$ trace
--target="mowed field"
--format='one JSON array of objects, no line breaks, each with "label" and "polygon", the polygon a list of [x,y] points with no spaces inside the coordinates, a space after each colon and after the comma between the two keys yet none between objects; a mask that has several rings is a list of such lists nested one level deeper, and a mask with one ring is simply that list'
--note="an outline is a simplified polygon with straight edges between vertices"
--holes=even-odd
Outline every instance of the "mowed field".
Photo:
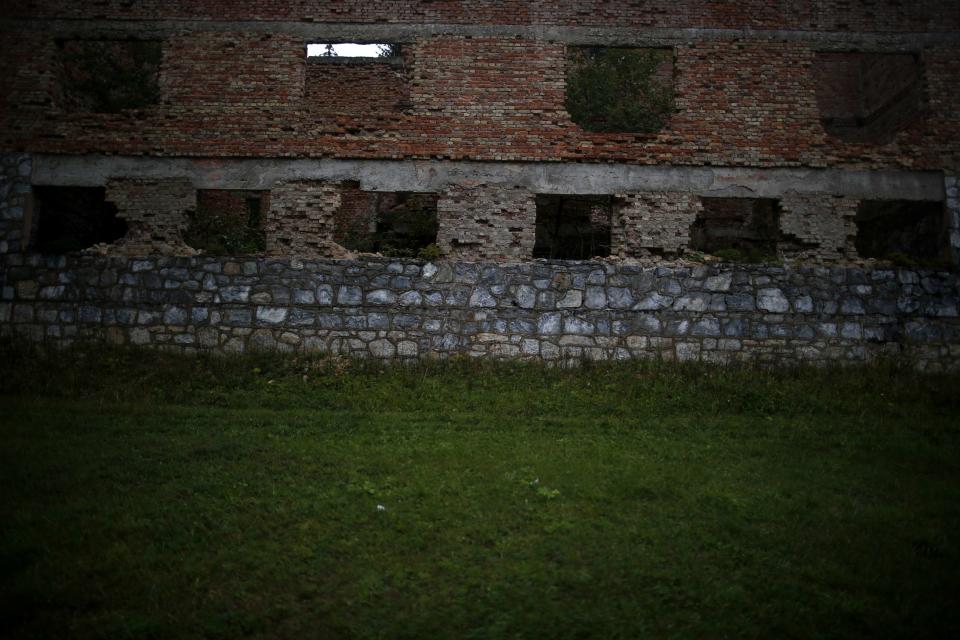
[{"label": "mowed field", "polygon": [[99,347],[51,353],[0,344],[0,638],[954,638],[960,629],[960,376],[922,376],[888,365],[865,369],[780,371],[641,363],[559,369],[466,361],[389,366],[346,360],[287,356],[197,357]]}]

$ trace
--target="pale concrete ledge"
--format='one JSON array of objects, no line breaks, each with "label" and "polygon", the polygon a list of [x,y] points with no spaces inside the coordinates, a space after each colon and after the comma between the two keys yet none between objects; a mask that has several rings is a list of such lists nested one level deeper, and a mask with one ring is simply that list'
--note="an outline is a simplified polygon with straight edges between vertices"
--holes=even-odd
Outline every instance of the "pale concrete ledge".
[{"label": "pale concrete ledge", "polygon": [[281,180],[359,181],[361,188],[370,191],[405,191],[436,192],[455,184],[483,184],[523,187],[535,193],[582,194],[606,194],[653,191],[690,193],[710,197],[779,197],[788,192],[845,196],[857,198],[944,201],[944,174],[936,171],[861,171],[833,169],[646,166],[620,164],[475,162],[437,161],[338,160],[157,158],[126,156],[34,154],[32,180],[33,185],[102,186],[111,178],[126,177],[166,178],[186,177],[201,189],[268,189]]},{"label": "pale concrete ledge", "polygon": [[824,31],[690,28],[644,28],[588,26],[439,24],[329,23],[289,21],[143,20],[0,19],[0,31],[41,31],[57,38],[84,37],[161,37],[188,32],[237,32],[282,33],[302,37],[305,41],[356,42],[408,42],[421,38],[444,35],[458,35],[476,37],[504,37],[557,42],[576,45],[637,46],[670,46],[694,41],[739,39],[805,42],[819,50],[848,50],[852,47],[863,51],[917,51],[928,46],[960,43],[960,32],[877,32],[859,33]]}]

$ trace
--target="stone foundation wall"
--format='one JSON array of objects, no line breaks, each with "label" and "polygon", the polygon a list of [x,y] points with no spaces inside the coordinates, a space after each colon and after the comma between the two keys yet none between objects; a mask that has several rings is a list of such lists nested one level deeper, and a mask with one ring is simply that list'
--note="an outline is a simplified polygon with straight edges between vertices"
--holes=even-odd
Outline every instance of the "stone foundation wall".
[{"label": "stone foundation wall", "polygon": [[947,218],[947,231],[950,253],[955,263],[960,264],[960,182],[956,172],[948,172],[945,176],[945,192],[946,198],[945,203]]},{"label": "stone foundation wall", "polygon": [[717,363],[748,361],[780,365],[803,363],[859,363],[885,356],[906,358],[923,371],[960,369],[960,279],[953,273],[911,270],[725,265],[643,267],[597,262],[490,264],[371,260],[358,261],[242,260],[207,258],[122,258],[7,255],[0,258],[0,334],[65,346],[79,340],[99,340],[189,351],[235,352],[260,349],[407,359],[458,355],[537,360],[555,363],[634,358],[658,358]]},{"label": "stone foundation wall", "polygon": [[24,243],[23,233],[25,216],[28,214],[32,162],[29,154],[11,153],[0,153],[0,254],[15,253],[22,251]]},{"label": "stone foundation wall", "polygon": [[535,195],[523,189],[487,185],[475,187],[463,186],[452,187],[440,196],[437,207],[439,228],[437,243],[441,250],[451,258],[463,260],[521,260],[532,258],[535,241],[536,209]]}]

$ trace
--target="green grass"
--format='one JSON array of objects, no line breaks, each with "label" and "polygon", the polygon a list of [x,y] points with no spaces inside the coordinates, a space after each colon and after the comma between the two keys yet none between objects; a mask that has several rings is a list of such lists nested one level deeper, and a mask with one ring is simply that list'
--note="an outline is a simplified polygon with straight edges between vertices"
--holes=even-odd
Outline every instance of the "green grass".
[{"label": "green grass", "polygon": [[187,358],[161,353],[98,349],[52,354],[4,345],[0,358],[0,637],[105,638],[637,638],[641,637],[948,638],[960,631],[960,548],[960,397],[957,377],[922,377],[894,368],[778,372],[653,364],[561,370],[465,362],[385,368],[358,362],[299,358]]}]

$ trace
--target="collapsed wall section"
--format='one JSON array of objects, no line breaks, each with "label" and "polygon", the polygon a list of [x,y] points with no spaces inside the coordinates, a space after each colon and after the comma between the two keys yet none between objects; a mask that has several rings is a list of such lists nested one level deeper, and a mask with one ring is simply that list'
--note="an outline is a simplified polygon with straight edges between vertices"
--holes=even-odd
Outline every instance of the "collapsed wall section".
[{"label": "collapsed wall section", "polygon": [[788,192],[780,199],[780,230],[785,239],[780,244],[781,251],[794,259],[837,260],[847,257],[857,257],[853,241],[857,232],[855,221],[858,203],[857,199],[826,194],[803,194]]},{"label": "collapsed wall section", "polygon": [[106,200],[116,205],[118,218],[127,222],[127,235],[111,244],[98,246],[98,250],[111,255],[125,255],[129,256],[157,254],[170,255],[193,255],[197,252],[184,242],[183,235],[190,223],[190,216],[196,209],[196,190],[189,179],[116,178],[109,181],[106,186]]},{"label": "collapsed wall section", "polygon": [[663,266],[652,268],[590,261],[512,265],[375,260],[346,261],[192,258],[109,258],[6,255],[0,263],[0,334],[62,347],[83,339],[193,351],[234,352],[252,350],[301,351],[391,359],[470,357],[529,359],[554,363],[637,358],[655,358],[716,363],[757,362],[772,365],[861,363],[884,357],[902,358],[924,371],[955,370],[960,366],[960,281],[955,274],[928,270],[753,266]]}]

